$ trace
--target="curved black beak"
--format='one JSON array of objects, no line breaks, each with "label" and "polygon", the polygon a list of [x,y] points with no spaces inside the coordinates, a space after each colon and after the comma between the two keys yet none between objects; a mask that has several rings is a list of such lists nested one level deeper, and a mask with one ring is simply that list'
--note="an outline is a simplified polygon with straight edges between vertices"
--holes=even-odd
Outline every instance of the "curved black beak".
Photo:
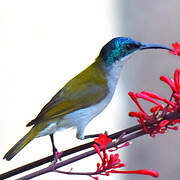
[{"label": "curved black beak", "polygon": [[174,50],[165,46],[158,44],[142,44],[141,42],[141,45],[139,49],[141,50],[148,49],[166,49],[174,52]]}]

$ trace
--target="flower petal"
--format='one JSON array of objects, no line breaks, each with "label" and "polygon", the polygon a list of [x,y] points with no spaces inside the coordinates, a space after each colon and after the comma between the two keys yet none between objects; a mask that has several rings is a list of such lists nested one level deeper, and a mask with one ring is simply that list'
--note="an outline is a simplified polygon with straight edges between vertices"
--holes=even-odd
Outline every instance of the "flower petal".
[{"label": "flower petal", "polygon": [[136,104],[140,110],[141,112],[145,113],[145,112],[137,100],[137,99],[136,95],[132,92],[129,92],[128,94]]},{"label": "flower petal", "polygon": [[174,82],[176,89],[176,90],[180,95],[180,84],[179,79],[180,73],[180,69],[176,69],[174,75]]},{"label": "flower petal", "polygon": [[159,177],[159,173],[157,171],[148,169],[144,169],[142,170],[127,171],[123,171],[113,170],[109,171],[111,173],[117,173],[132,174],[136,174],[149,175],[155,177]]},{"label": "flower petal", "polygon": [[160,79],[162,81],[168,84],[172,90],[172,91],[176,91],[176,88],[174,83],[173,80],[165,76],[161,76]]}]

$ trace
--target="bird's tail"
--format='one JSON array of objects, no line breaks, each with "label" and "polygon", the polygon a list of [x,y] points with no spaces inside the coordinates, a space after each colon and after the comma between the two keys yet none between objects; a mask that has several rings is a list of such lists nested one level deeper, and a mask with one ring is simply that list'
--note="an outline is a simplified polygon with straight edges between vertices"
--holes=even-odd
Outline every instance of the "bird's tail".
[{"label": "bird's tail", "polygon": [[36,137],[41,130],[41,126],[40,128],[37,124],[36,126],[32,127],[32,129],[21,139],[7,152],[3,158],[4,159],[8,160],[8,161],[10,160],[21,150],[32,140]]}]

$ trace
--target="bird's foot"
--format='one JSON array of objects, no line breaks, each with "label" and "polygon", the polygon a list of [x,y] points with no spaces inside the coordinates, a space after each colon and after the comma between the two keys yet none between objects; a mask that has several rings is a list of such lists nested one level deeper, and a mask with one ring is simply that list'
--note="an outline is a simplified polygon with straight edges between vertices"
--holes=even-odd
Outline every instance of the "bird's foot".
[{"label": "bird's foot", "polygon": [[59,159],[61,162],[61,157],[63,153],[63,151],[59,152],[57,150],[54,154],[54,158],[50,165],[51,166],[53,167],[57,162]]},{"label": "bird's foot", "polygon": [[56,151],[54,157],[54,158],[56,161],[59,160],[61,161],[61,156],[62,158],[63,151],[60,152]]}]

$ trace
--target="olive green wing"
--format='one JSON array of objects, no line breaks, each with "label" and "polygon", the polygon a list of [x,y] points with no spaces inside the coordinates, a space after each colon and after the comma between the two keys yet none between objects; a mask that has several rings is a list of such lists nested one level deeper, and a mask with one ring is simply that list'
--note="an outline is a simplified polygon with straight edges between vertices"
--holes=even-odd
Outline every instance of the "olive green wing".
[{"label": "olive green wing", "polygon": [[28,123],[27,126],[28,126],[39,123],[39,122],[56,118],[61,117],[69,113],[79,109],[85,108],[92,105],[96,104],[102,100],[107,94],[108,92],[107,81],[104,75],[101,70],[92,67],[90,72],[89,69],[90,68],[88,68],[70,81],[53,97],[49,103],[44,106],[44,107],[35,119]]}]

